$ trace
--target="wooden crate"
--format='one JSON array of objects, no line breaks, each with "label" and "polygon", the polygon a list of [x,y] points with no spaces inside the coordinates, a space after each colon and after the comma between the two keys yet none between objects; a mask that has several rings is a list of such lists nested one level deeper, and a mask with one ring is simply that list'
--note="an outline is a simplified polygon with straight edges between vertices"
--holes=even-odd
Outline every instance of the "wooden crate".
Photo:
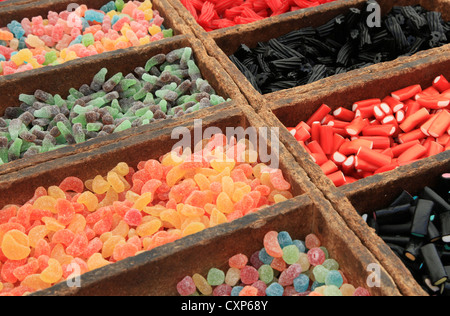
[{"label": "wooden crate", "polygon": [[[448,50],[450,45],[446,45],[442,48],[437,48],[420,52],[410,57],[400,57],[394,60],[355,70],[342,74],[331,76],[309,84],[262,95],[251,85],[249,81],[230,60],[229,56],[235,53],[241,44],[245,44],[251,48],[256,46],[258,42],[265,42],[271,39],[305,27],[316,27],[322,25],[338,15],[347,13],[350,8],[363,8],[367,0],[357,0],[337,1],[310,8],[292,12],[251,23],[207,32],[198,24],[187,9],[183,6],[179,0],[168,0],[191,28],[198,38],[202,40],[209,54],[217,59],[230,74],[250,103],[258,112],[267,108],[269,103],[276,103],[295,94],[312,93],[323,88],[348,80],[357,80],[361,75],[376,73],[382,70],[400,65],[410,60],[431,56],[444,49]],[[381,15],[387,14],[395,6],[415,5],[419,4],[428,10],[441,12],[445,21],[450,20],[449,9],[450,2],[446,0],[403,0],[399,1],[391,0],[377,0],[381,7]]]},{"label": "wooden crate", "polygon": [[[291,185],[294,198],[231,222],[214,227],[136,256],[84,274],[81,278],[81,287],[70,287],[64,282],[45,290],[33,293],[38,296],[43,295],[144,295],[159,296],[176,295],[176,285],[186,274],[206,273],[209,268],[214,266],[224,268],[228,258],[237,253],[249,253],[262,248],[260,243],[265,233],[270,230],[289,231],[296,238],[303,238],[310,233],[316,233],[330,252],[331,256],[340,262],[344,272],[353,283],[364,286],[372,271],[366,271],[370,264],[379,264],[381,287],[368,288],[372,295],[396,296],[401,295],[392,278],[364,246],[335,211],[331,205],[311,183],[302,169],[297,167],[294,159],[281,144],[279,151],[280,168]],[[104,173],[123,160],[133,167],[141,160],[155,158],[169,151],[178,140],[171,139],[171,127],[122,140],[120,148],[113,144],[104,146],[90,151],[44,163],[13,174],[0,176],[0,201],[24,201],[32,195],[32,188],[57,184],[67,176],[76,174],[83,180]],[[227,127],[262,127],[267,126],[249,106],[244,109],[236,107],[221,111],[219,110],[203,120],[203,128],[216,127],[225,131]],[[188,119],[179,124],[193,130],[195,125]],[[265,138],[271,149],[275,138]]]}]

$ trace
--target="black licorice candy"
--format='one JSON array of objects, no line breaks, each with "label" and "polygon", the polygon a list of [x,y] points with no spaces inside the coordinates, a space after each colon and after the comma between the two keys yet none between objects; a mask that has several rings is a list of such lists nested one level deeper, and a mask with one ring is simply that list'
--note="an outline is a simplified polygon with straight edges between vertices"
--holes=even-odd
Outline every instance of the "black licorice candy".
[{"label": "black licorice candy", "polygon": [[433,285],[438,286],[442,284],[448,280],[448,276],[446,271],[441,261],[439,254],[435,245],[430,243],[421,248],[421,252],[425,267],[429,274]]},{"label": "black licorice candy", "polygon": [[403,224],[389,225],[380,225],[377,232],[381,235],[391,236],[400,235],[409,235],[411,228],[412,222],[408,222]]},{"label": "black licorice candy", "polygon": [[405,257],[412,261],[416,261],[416,259],[420,256],[421,252],[420,251],[423,245],[424,245],[424,241],[422,238],[418,238],[413,236],[410,237],[408,243],[405,248],[405,252],[404,253]]},{"label": "black licorice candy", "polygon": [[411,220],[410,204],[406,204],[379,210],[374,212],[374,218],[379,225],[392,224],[402,224]]},{"label": "black licorice candy", "polygon": [[435,208],[434,210],[438,213],[442,213],[450,211],[450,204],[446,201],[435,191],[429,187],[427,187],[429,186],[425,187],[420,195],[420,198],[433,201],[435,204]]},{"label": "black licorice candy", "polygon": [[399,206],[400,205],[411,204],[415,202],[414,198],[410,193],[405,190],[402,191],[402,192],[394,201],[390,206],[391,207]]},{"label": "black licorice candy", "polygon": [[430,217],[432,213],[434,205],[433,201],[423,199],[419,199],[416,206],[414,215],[411,227],[411,235],[418,237],[424,237],[428,234],[428,230],[430,221]]},{"label": "black licorice candy", "polygon": [[430,221],[429,223],[427,237],[428,241],[433,243],[439,241],[441,238],[441,234],[439,230],[434,224],[434,223]]}]

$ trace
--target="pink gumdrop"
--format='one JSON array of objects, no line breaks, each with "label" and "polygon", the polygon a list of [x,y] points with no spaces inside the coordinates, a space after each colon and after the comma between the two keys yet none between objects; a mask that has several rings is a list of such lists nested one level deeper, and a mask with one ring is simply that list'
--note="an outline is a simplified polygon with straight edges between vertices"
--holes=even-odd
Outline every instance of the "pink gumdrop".
[{"label": "pink gumdrop", "polygon": [[50,36],[48,35],[44,35],[40,37],[40,38],[44,43],[47,47],[52,47],[56,44],[55,43],[52,38],[50,34]]},{"label": "pink gumdrop", "polygon": [[59,15],[60,18],[67,21],[68,17],[71,13],[71,12],[65,10],[65,11],[60,12]]},{"label": "pink gumdrop", "polygon": [[160,33],[156,34],[155,35],[151,37],[151,42],[158,41],[164,39],[164,35],[161,31]]},{"label": "pink gumdrop", "polygon": [[21,22],[21,25],[25,32],[25,36],[27,36],[31,34],[32,33],[31,22],[28,18],[23,18]]},{"label": "pink gumdrop", "polygon": [[137,21],[141,20],[145,20],[145,13],[143,11],[136,9],[134,9],[132,14],[132,18]]},{"label": "pink gumdrop", "polygon": [[80,17],[74,12],[73,12],[69,14],[67,18],[67,24],[69,27],[81,29],[82,27],[82,21]]},{"label": "pink gumdrop", "polygon": [[53,11],[49,11],[48,14],[48,18],[47,16],[50,25],[56,25],[56,23],[57,23],[59,19],[59,15],[58,13]]},{"label": "pink gumdrop", "polygon": [[107,33],[111,28],[111,18],[107,15],[105,15],[103,19],[102,27],[102,31],[105,33]]},{"label": "pink gumdrop", "polygon": [[154,18],[153,23],[159,26],[161,26],[163,24],[164,20],[164,18],[163,18],[158,14],[154,16]]},{"label": "pink gumdrop", "polygon": [[308,251],[307,255],[309,262],[312,266],[322,265],[325,260],[326,260],[326,256],[323,250],[319,248],[313,248]]},{"label": "pink gumdrop", "polygon": [[358,287],[355,291],[353,295],[354,296],[361,296],[359,297],[367,296],[371,296],[370,292],[366,289],[361,287]]},{"label": "pink gumdrop", "polygon": [[231,294],[232,288],[230,285],[226,284],[222,284],[218,286],[213,290],[213,296],[230,296]]},{"label": "pink gumdrop", "polygon": [[77,38],[80,34],[81,36],[81,30],[78,28],[72,28],[71,32],[70,33],[70,34],[72,38],[73,39]]},{"label": "pink gumdrop", "polygon": [[259,280],[254,283],[250,285],[258,290],[257,296],[266,296],[266,294],[267,284],[260,280]]},{"label": "pink gumdrop", "polygon": [[241,269],[245,267],[246,266],[248,262],[248,258],[246,255],[242,254],[237,254],[229,259],[229,266],[233,268]]},{"label": "pink gumdrop", "polygon": [[63,26],[60,22],[53,27],[53,28],[51,36],[53,41],[57,43],[58,42],[63,38],[64,32],[64,24]]},{"label": "pink gumdrop", "polygon": [[264,237],[263,243],[265,249],[269,255],[275,258],[280,258],[283,256],[283,252],[280,245],[279,246],[278,237],[278,233],[275,231],[269,231]]},{"label": "pink gumdrop", "polygon": [[256,282],[259,278],[259,274],[257,270],[254,267],[250,266],[245,266],[245,267],[241,269],[241,271],[240,275],[242,283],[247,284],[245,285],[250,285]]},{"label": "pink gumdrop", "polygon": [[44,27],[45,35],[50,36],[52,35],[52,33],[54,26],[49,24],[45,26]]},{"label": "pink gumdrop", "polygon": [[302,267],[298,264],[291,264],[287,269],[282,272],[279,278],[278,283],[283,286],[285,286],[292,285],[295,278],[297,278],[302,272]]},{"label": "pink gumdrop", "polygon": [[196,288],[195,284],[193,280],[190,276],[186,276],[184,279],[177,283],[177,290],[179,294],[183,296],[187,296],[192,294],[195,293],[196,289]]},{"label": "pink gumdrop", "polygon": [[142,214],[139,210],[135,209],[129,209],[125,214],[124,218],[123,218],[126,223],[131,226],[139,226],[142,221]]},{"label": "pink gumdrop", "polygon": [[8,66],[4,66],[6,67],[3,67],[3,75],[8,75],[16,73],[16,69],[12,68]]}]

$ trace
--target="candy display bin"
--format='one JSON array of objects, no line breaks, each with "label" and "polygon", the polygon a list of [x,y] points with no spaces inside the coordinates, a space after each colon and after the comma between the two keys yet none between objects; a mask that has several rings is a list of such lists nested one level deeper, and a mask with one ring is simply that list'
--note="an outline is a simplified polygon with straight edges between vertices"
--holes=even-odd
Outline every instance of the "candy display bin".
[{"label": "candy display bin", "polygon": [[[308,27],[317,27],[327,22],[340,14],[348,13],[351,8],[363,8],[367,1],[363,0],[335,1],[319,6],[292,12],[278,16],[244,25],[206,32],[202,28],[178,0],[170,0],[173,5],[198,37],[202,40],[210,55],[218,59],[223,66],[236,82],[253,107],[258,111],[267,107],[266,102],[277,102],[282,99],[289,98],[292,94],[311,93],[346,80],[353,80],[357,81],[360,76],[377,72],[381,69],[385,69],[397,66],[411,59],[432,55],[443,48],[436,48],[426,51],[419,52],[410,57],[400,57],[394,60],[350,71],[346,73],[331,76],[309,84],[262,95],[252,86],[250,82],[228,57],[235,53],[242,43],[253,49],[259,42],[264,42],[296,30]],[[446,0],[427,1],[411,0],[398,1],[388,0],[380,0],[381,14],[387,14],[394,6],[421,5],[427,10],[441,12],[445,22],[450,19],[448,7],[450,3]]]},{"label": "candy display bin", "polygon": [[[176,295],[176,284],[187,274],[205,271],[210,265],[223,266],[228,258],[236,253],[254,251],[259,247],[258,243],[268,230],[286,230],[299,239],[312,232],[318,235],[329,250],[332,257],[338,261],[349,279],[365,287],[367,278],[371,277],[372,271],[366,268],[371,264],[378,264],[380,287],[368,288],[372,295],[401,295],[390,276],[347,226],[330,204],[311,183],[302,169],[298,167],[292,157],[281,144],[279,151],[279,166],[292,188],[293,198],[237,220],[216,226],[141,254],[84,274],[81,278],[81,287],[70,287],[64,282],[42,291],[36,292],[31,295]],[[75,174],[82,179],[87,179],[95,175],[105,173],[119,162],[123,161],[132,166],[136,165],[139,161],[157,157],[169,151],[178,140],[171,138],[172,128],[165,128],[160,130],[149,132],[123,140],[120,147],[112,144],[24,169],[20,172],[0,176],[0,188],[2,204],[14,202],[18,203],[23,202],[32,196],[33,188],[58,184],[65,177]],[[242,108],[235,106],[225,110],[218,111],[203,119],[203,128],[214,127],[225,130],[230,127],[262,127],[267,126],[253,111],[249,106]],[[194,127],[192,120],[188,119],[178,124],[193,131]],[[272,149],[273,139],[262,135]]]},{"label": "candy display bin", "polygon": [[[220,67],[216,60],[208,56],[199,40],[190,35],[181,35],[173,38],[165,39],[148,45],[111,52],[68,62],[63,65],[39,69],[3,77],[0,77],[0,89],[6,92],[2,94],[2,106],[0,110],[2,114],[7,106],[15,105],[20,106],[19,93],[32,94],[39,89],[53,94],[59,94],[65,98],[71,87],[79,88],[84,83],[90,84],[94,75],[104,67],[108,69],[108,78],[117,72],[121,72],[125,75],[134,71],[136,67],[143,67],[149,58],[158,54],[167,53],[182,47],[191,47],[196,62],[203,76],[216,91],[216,93],[226,99],[231,99],[239,102],[245,100],[232,80]],[[138,135],[149,130],[156,130],[165,127],[178,125],[180,119],[172,118],[129,129],[125,131],[89,140],[83,143],[65,147],[23,159],[16,160],[0,166],[0,174],[7,174],[46,161],[84,151],[106,144],[115,143],[134,135]],[[188,119],[200,118],[215,110],[211,107],[185,115]],[[229,104],[225,103],[217,106],[222,109],[226,108]]]},{"label": "candy display bin", "polygon": [[[327,177],[306,151],[285,128],[280,128],[281,138],[288,149],[307,173],[311,180],[325,195],[351,228],[378,259],[382,262],[389,250],[379,237],[375,236],[370,228],[364,222],[356,211],[374,211],[380,202],[392,200],[398,194],[404,184],[415,190],[422,186],[423,181],[418,180],[418,173],[423,172],[423,176],[435,177],[444,168],[450,166],[450,153],[447,151],[431,157],[403,166],[391,171],[375,175],[338,188]],[[342,82],[333,86],[327,87],[312,94],[293,95],[277,103],[271,103],[271,110],[260,114],[272,126],[283,126],[288,127],[295,126],[301,121],[308,120],[311,116],[322,104],[326,104],[334,110],[341,106],[351,110],[353,102],[373,98],[383,98],[392,92],[414,84],[420,84],[427,88],[438,75],[449,76],[450,61],[446,52],[405,63],[393,69],[378,72],[361,76],[355,81]],[[393,272],[402,268],[402,264],[393,266],[385,266],[395,277],[397,283],[405,292],[416,291],[417,287],[411,284],[412,280],[405,277],[403,273]]]}]

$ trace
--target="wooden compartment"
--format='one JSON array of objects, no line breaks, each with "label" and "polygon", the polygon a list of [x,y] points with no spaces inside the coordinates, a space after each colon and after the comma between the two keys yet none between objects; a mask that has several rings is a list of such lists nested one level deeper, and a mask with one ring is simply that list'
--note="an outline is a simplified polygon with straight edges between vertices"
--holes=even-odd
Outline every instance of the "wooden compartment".
[{"label": "wooden compartment", "polygon": [[[410,186],[420,187],[423,182],[415,180],[420,171],[432,178],[445,166],[450,166],[450,152],[446,151],[438,155],[424,159],[388,172],[375,175],[342,187],[336,188],[304,149],[285,128],[280,128],[281,138],[284,144],[300,164],[315,185],[320,189],[349,226],[380,261],[390,252],[384,242],[367,227],[356,210],[373,210],[383,201],[390,201],[398,192],[405,179],[409,179]],[[350,109],[355,101],[373,98],[383,98],[396,90],[415,84],[420,84],[424,87],[429,87],[438,75],[450,76],[450,61],[448,53],[443,52],[430,56],[406,62],[394,68],[371,74],[361,75],[355,81],[350,80],[334,84],[317,91],[313,94],[298,94],[271,104],[271,110],[259,113],[268,122],[269,126],[280,126],[291,127],[303,120],[307,120],[322,104],[326,104],[334,110],[341,106]],[[402,265],[398,266],[385,266],[395,277],[397,283],[401,289],[407,292],[418,290],[412,279],[396,277],[404,274],[392,272],[399,268],[403,269]]]},{"label": "wooden compartment", "polygon": [[[379,264],[379,273],[380,287],[368,288],[372,295],[395,296],[402,295],[392,278],[364,246],[335,211],[332,206],[309,180],[307,176],[284,146],[279,144],[279,167],[291,185],[294,198],[231,222],[207,229],[174,242],[82,275],[81,280],[81,287],[69,287],[65,281],[43,291],[31,293],[36,296],[47,295],[89,296],[100,295],[143,295],[160,296],[177,295],[176,285],[185,275],[197,272],[203,273],[213,266],[223,267],[230,256],[240,252],[249,252],[257,250],[265,233],[270,230],[286,230],[297,238],[303,238],[311,232],[317,233],[333,257],[340,262],[345,273],[352,282],[364,286],[373,272],[367,268],[371,263]],[[35,187],[57,185],[67,176],[75,175],[85,180],[99,174],[104,174],[122,160],[135,167],[139,161],[157,157],[170,151],[179,140],[171,138],[172,128],[164,128],[128,138],[122,141],[120,146],[110,144],[81,153],[47,162],[5,175],[0,175],[0,195],[1,207],[9,203],[22,203],[32,197]],[[266,125],[247,104],[246,108],[234,106],[224,110],[218,110],[203,119],[203,131],[209,127],[217,127],[225,133],[227,128],[265,127]],[[276,137],[267,137],[263,131],[260,146],[268,146],[269,150],[276,148]],[[179,125],[193,131],[195,126],[191,118],[182,121]]]},{"label": "wooden compartment", "polygon": [[[0,114],[4,113],[6,107],[14,105],[19,106],[20,102],[18,98],[20,93],[31,94],[38,89],[66,97],[71,87],[79,88],[84,83],[90,84],[94,75],[105,66],[108,70],[108,78],[113,74],[120,72],[127,74],[133,72],[136,67],[145,65],[148,59],[155,55],[162,53],[167,53],[173,50],[184,47],[192,47],[194,57],[204,79],[208,81],[218,94],[226,99],[231,98],[239,103],[245,100],[231,78],[223,71],[216,60],[208,56],[200,41],[191,35],[182,35],[166,39],[143,46],[120,50],[69,62],[61,66],[49,67],[13,75],[6,78],[0,77],[0,88],[3,92],[1,98]],[[115,143],[132,135],[137,135],[150,130],[160,129],[168,126],[177,125],[180,120],[171,118],[161,121],[156,121],[147,125],[102,137],[92,139],[80,144],[67,146],[53,151],[14,161],[0,166],[0,174],[6,174],[33,165],[60,157],[89,150],[105,144]],[[214,110],[214,106],[186,115],[187,118],[204,117]],[[224,103],[216,106],[223,109],[230,104]]]},{"label": "wooden compartment", "polygon": [[[248,80],[229,59],[229,56],[236,52],[242,43],[252,48],[256,46],[258,42],[264,42],[296,30],[309,26],[316,27],[321,25],[340,14],[345,13],[352,7],[361,8],[365,5],[366,0],[359,0],[337,1],[311,8],[292,12],[244,25],[217,30],[208,33],[201,27],[178,0],[168,0],[177,9],[180,15],[193,30],[196,35],[204,42],[209,54],[218,59],[236,82],[253,107],[258,111],[263,110],[272,102],[277,102],[281,99],[288,98],[293,94],[308,93],[315,93],[315,91],[346,80],[358,80],[360,76],[378,72],[385,69],[400,65],[410,60],[422,57],[430,56],[450,47],[447,44],[443,47],[420,52],[410,57],[400,57],[394,60],[377,64],[364,68],[333,76],[305,85],[272,93],[262,95],[252,86]],[[386,14],[395,6],[414,5],[421,4],[425,9],[441,12],[445,21],[450,20],[448,6],[450,2],[446,0],[435,0],[431,1],[419,0],[404,0],[400,1],[388,0],[379,0],[382,15]]]}]

